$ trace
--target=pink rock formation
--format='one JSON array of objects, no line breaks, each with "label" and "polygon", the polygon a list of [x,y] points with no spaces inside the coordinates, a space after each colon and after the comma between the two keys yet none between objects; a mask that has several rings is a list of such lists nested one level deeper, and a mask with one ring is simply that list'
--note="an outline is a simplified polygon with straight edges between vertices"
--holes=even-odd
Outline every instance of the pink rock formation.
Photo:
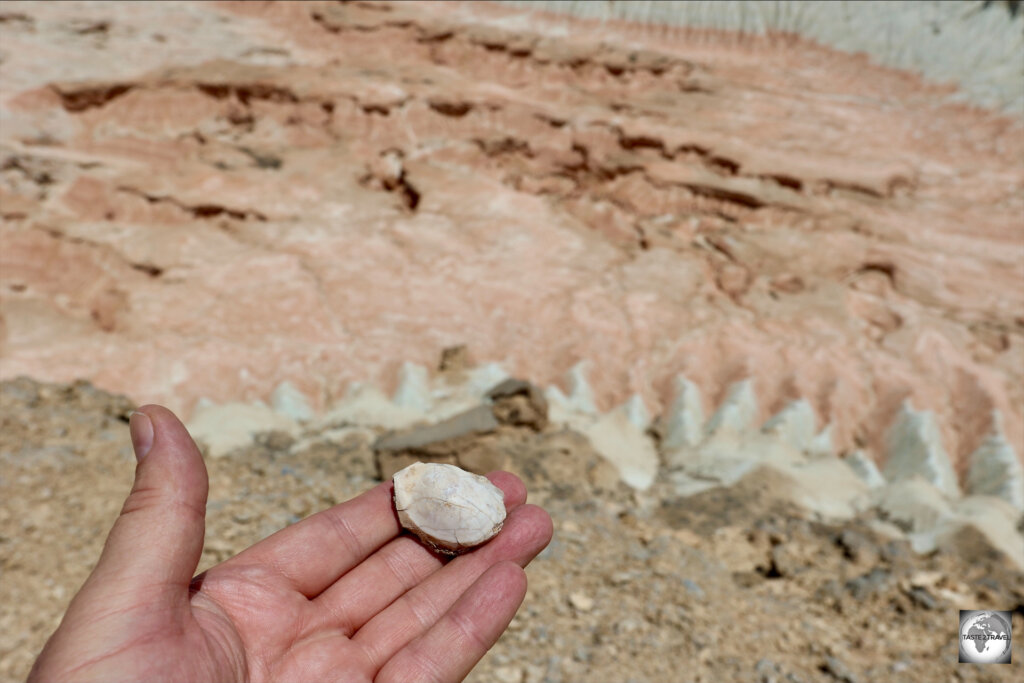
[{"label": "pink rock formation", "polygon": [[27,374],[50,381],[87,377],[105,388],[187,412],[196,399],[265,399],[277,382],[290,379],[322,407],[355,379],[391,384],[402,360],[433,365],[442,347],[467,343],[476,360],[499,360],[515,375],[552,383],[579,359],[590,359],[595,393],[605,408],[638,391],[655,413],[668,402],[672,377],[683,372],[703,389],[708,411],[735,379],[754,377],[764,418],[798,395],[808,398],[842,450],[865,445],[879,457],[884,430],[902,400],[938,413],[947,448],[960,462],[978,445],[998,409],[1018,454],[1024,453],[1024,244],[1021,239],[1024,133],[1019,121],[943,101],[948,89],[795,39],[736,41],[732,36],[545,21],[502,7],[440,3],[334,3],[140,4],[127,14],[112,4],[4,4],[0,74],[0,210],[1,377]]}]

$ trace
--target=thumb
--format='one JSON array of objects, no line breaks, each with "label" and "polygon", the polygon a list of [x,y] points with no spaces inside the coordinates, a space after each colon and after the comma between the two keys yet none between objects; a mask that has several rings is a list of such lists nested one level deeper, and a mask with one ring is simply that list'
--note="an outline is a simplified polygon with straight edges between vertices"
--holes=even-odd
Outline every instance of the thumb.
[{"label": "thumb", "polygon": [[175,602],[188,597],[187,589],[200,559],[204,539],[208,478],[201,454],[184,426],[171,411],[161,406],[147,404],[130,416],[130,433],[137,460],[134,485],[108,537],[103,551],[89,582],[109,588],[121,595],[144,591],[158,599],[162,595]]}]

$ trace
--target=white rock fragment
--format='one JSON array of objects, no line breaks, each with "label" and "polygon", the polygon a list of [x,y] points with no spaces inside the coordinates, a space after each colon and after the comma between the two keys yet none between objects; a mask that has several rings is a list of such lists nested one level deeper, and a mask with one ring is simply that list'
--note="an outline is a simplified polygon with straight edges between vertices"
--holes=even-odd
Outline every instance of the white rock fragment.
[{"label": "white rock fragment", "polygon": [[875,462],[862,450],[858,450],[846,456],[845,461],[857,475],[863,481],[872,489],[886,485],[886,480],[881,474]]},{"label": "white rock fragment", "polygon": [[217,405],[206,403],[197,405],[187,425],[188,430],[195,440],[203,443],[206,447],[206,455],[211,458],[219,458],[238,448],[252,444],[254,436],[260,433],[275,431],[285,432],[296,437],[300,430],[298,423],[293,419],[277,412],[261,401],[250,403],[232,403]]},{"label": "white rock fragment", "polygon": [[595,607],[595,600],[581,591],[570,593],[569,600],[572,607],[581,612],[589,612]]},{"label": "white rock fragment", "polygon": [[719,481],[715,479],[700,477],[694,477],[682,470],[676,470],[669,473],[668,480],[671,484],[676,494],[681,497],[688,497],[720,485]]},{"label": "white rock fragment", "polygon": [[797,504],[827,519],[849,519],[870,506],[871,499],[870,492],[866,484],[853,472],[836,457],[815,460],[799,466],[780,466],[781,470],[788,473],[801,484],[803,494],[793,498]]},{"label": "white rock fragment", "polygon": [[469,377],[466,383],[467,387],[472,391],[474,398],[478,398],[484,395],[492,388],[511,376],[499,363],[493,362],[489,362],[472,368],[469,372]]},{"label": "white rock fragment", "polygon": [[996,411],[993,415],[993,429],[976,451],[971,455],[966,485],[967,491],[973,495],[985,495],[1000,498],[1020,510],[1024,510],[1024,471],[1012,446],[1003,435],[1000,414]]},{"label": "white rock fragment", "polygon": [[757,416],[758,412],[757,400],[752,381],[748,379],[734,383],[730,388],[726,397],[709,421],[706,430],[709,437],[725,434],[742,433],[750,428]]},{"label": "white rock fragment", "polygon": [[567,372],[567,382],[569,389],[569,402],[574,409],[580,412],[590,414],[597,414],[597,408],[592,389],[586,377],[587,366],[585,361],[580,361]]},{"label": "white rock fragment", "polygon": [[668,411],[664,438],[662,442],[662,450],[667,453],[680,449],[698,445],[703,438],[704,426],[704,418],[702,402],[699,387],[682,375],[678,375],[675,380],[676,388],[675,397]]},{"label": "white rock fragment", "polygon": [[282,381],[271,393],[271,405],[276,412],[301,422],[311,419],[314,414],[305,394],[289,381]]},{"label": "white rock fragment", "polygon": [[372,428],[355,426],[345,426],[347,427],[326,428],[305,434],[294,442],[289,449],[289,453],[299,453],[318,443],[343,444],[349,439],[356,437],[360,439],[369,446],[376,437],[376,433]]},{"label": "white rock fragment", "polygon": [[659,464],[657,451],[652,440],[631,421],[627,411],[621,408],[609,412],[590,424],[578,427],[591,443],[595,450],[618,469],[622,481],[635,489],[644,490],[652,485],[657,474]]},{"label": "white rock fragment", "polygon": [[912,478],[890,484],[876,492],[878,509],[882,514],[883,518],[896,524],[908,532],[925,533],[933,533],[940,523],[952,515],[952,507],[947,496],[935,486],[919,478]]},{"label": "white rock fragment", "polygon": [[330,410],[317,420],[313,428],[322,428],[341,425],[375,426],[391,429],[404,429],[424,419],[425,415],[420,411],[395,405],[381,390],[371,384],[351,383],[348,388],[345,398],[333,405]]},{"label": "white rock fragment", "polygon": [[816,418],[813,408],[805,399],[799,399],[788,404],[779,412],[768,420],[761,428],[762,433],[773,435],[794,448],[801,450],[807,450],[815,437]]},{"label": "white rock fragment", "polygon": [[462,553],[489,540],[501,530],[506,515],[503,492],[484,477],[470,473],[453,465],[416,462],[393,475],[395,506],[401,525],[439,552],[451,555]]},{"label": "white rock fragment", "polygon": [[935,533],[937,546],[955,547],[958,535],[965,533],[968,538],[976,538],[983,537],[991,545],[1006,555],[1016,566],[1018,570],[1024,570],[1024,541],[1016,528],[1019,517],[1019,510],[1001,499],[985,496],[969,496],[956,503],[953,516],[944,520]]},{"label": "white rock fragment", "polygon": [[650,414],[645,405],[641,397],[634,393],[619,409],[624,413],[627,418],[636,428],[642,432],[646,430],[650,424]]},{"label": "white rock fragment", "polygon": [[510,376],[498,363],[491,362],[470,369],[466,375],[454,381],[444,373],[432,378],[430,394],[431,399],[430,414],[431,420],[444,420],[478,406],[485,398],[488,391]]},{"label": "white rock fragment", "polygon": [[544,389],[544,396],[549,408],[549,419],[553,422],[559,424],[569,424],[573,421],[575,414],[568,399],[558,386],[551,385]]},{"label": "white rock fragment", "polygon": [[392,400],[394,404],[400,408],[413,410],[423,413],[429,412],[432,405],[428,370],[424,366],[408,362],[404,362],[399,370],[398,377],[398,384]]},{"label": "white rock fragment", "polygon": [[835,456],[835,449],[833,443],[832,434],[833,426],[831,422],[810,440],[805,450],[809,456],[816,457],[826,457],[830,458]]},{"label": "white rock fragment", "polygon": [[[681,457],[682,451],[675,451],[676,459],[669,461],[669,465],[687,477],[728,486],[734,483],[760,464],[764,464],[761,453],[742,442],[730,440],[727,444],[719,441],[704,444],[695,451],[688,453],[686,458]],[[686,481],[683,477],[678,481]]]},{"label": "white rock fragment", "polygon": [[544,389],[544,397],[548,405],[548,419],[553,423],[568,426],[579,431],[584,431],[601,417],[597,410],[593,392],[586,377],[587,361],[580,361],[566,373],[566,383],[569,389],[569,396],[556,386],[549,386]]},{"label": "white rock fragment", "polygon": [[908,402],[904,402],[898,415],[889,431],[886,439],[887,459],[884,469],[885,478],[891,482],[903,481],[915,477],[921,477],[947,495],[959,496],[958,482],[950,460],[944,449],[939,431],[933,413],[926,411],[915,411]]},{"label": "white rock fragment", "polygon": [[504,666],[500,666],[494,669],[493,673],[495,680],[499,683],[522,683],[524,679],[524,670],[517,666],[508,665]]}]

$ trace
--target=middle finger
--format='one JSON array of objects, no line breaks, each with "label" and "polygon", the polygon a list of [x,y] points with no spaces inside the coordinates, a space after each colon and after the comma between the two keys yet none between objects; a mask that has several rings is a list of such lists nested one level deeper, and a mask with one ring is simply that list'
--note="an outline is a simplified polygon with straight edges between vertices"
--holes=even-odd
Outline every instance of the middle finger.
[{"label": "middle finger", "polygon": [[543,509],[532,505],[523,505],[511,513],[502,532],[490,542],[476,551],[456,558],[402,595],[356,631],[352,640],[361,646],[376,671],[403,647],[429,629],[489,567],[504,561],[513,561],[524,567],[548,544],[552,533],[552,521]]}]

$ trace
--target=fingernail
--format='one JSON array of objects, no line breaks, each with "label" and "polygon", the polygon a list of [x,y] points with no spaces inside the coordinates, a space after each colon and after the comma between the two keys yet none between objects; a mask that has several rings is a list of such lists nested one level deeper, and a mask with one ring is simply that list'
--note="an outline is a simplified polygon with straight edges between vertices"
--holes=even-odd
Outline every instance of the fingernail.
[{"label": "fingernail", "polygon": [[144,413],[136,411],[130,415],[129,422],[129,428],[131,439],[137,460],[140,460],[148,454],[152,446],[154,438],[154,431],[151,419]]}]

